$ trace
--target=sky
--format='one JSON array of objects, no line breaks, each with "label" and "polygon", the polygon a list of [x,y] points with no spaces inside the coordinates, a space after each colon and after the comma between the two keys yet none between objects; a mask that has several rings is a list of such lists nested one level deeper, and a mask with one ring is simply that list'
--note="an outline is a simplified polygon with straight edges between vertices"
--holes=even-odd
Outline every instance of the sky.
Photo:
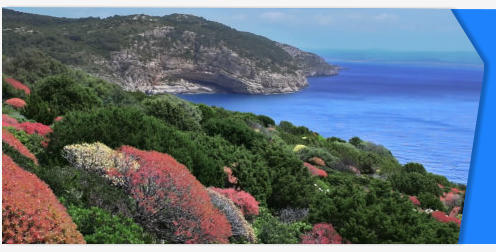
[{"label": "sky", "polygon": [[239,30],[247,31],[304,49],[311,50],[374,50],[397,51],[476,52],[450,10],[444,9],[255,9],[183,8],[10,8],[20,11],[53,16],[74,18],[83,17],[106,17],[117,15],[146,14],[156,16],[161,16],[174,13],[192,14],[225,24]]}]

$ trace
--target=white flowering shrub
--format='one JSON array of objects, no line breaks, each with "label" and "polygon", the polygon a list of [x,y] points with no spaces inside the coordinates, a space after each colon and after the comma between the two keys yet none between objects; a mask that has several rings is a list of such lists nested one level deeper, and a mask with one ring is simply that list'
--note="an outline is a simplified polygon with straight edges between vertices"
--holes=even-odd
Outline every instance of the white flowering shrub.
[{"label": "white flowering shrub", "polygon": [[121,174],[127,174],[129,169],[136,170],[139,168],[138,162],[134,159],[128,156],[124,156],[122,153],[115,151],[106,145],[99,142],[88,144],[90,143],[68,145],[63,148],[63,156],[72,166],[76,168],[94,172],[103,176],[110,180],[114,185],[124,186],[127,182],[124,177],[112,176],[108,176],[109,171],[114,169]]},{"label": "white flowering shrub", "polygon": [[231,230],[233,237],[237,238],[241,238],[251,243],[256,243],[256,236],[252,227],[246,220],[243,215],[240,209],[228,198],[217,192],[211,188],[207,188],[208,193],[210,197],[212,204],[224,214],[231,225]]}]

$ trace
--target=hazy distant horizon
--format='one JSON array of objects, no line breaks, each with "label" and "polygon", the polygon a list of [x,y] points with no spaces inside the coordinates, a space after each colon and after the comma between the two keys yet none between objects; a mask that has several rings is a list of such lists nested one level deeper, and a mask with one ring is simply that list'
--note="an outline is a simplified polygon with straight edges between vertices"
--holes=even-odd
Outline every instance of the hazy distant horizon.
[{"label": "hazy distant horizon", "polygon": [[477,53],[464,51],[438,52],[440,51],[395,51],[367,49],[360,50],[334,49],[322,50],[311,50],[312,52],[317,54],[322,57],[327,61],[331,63],[342,62],[358,62],[407,63],[411,64],[450,65],[463,65],[477,67],[483,67],[483,62]]}]

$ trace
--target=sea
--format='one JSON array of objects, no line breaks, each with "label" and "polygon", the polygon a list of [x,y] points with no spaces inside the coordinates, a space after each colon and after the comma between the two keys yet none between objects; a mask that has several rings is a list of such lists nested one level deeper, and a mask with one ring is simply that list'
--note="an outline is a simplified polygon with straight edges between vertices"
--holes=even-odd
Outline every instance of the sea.
[{"label": "sea", "polygon": [[309,86],[299,92],[288,94],[265,95],[223,94],[184,94],[179,96],[192,102],[218,106],[231,110],[268,115],[278,123],[282,120],[289,121],[296,125],[303,125],[325,137],[335,136],[347,140],[355,136],[384,146],[390,150],[400,163],[415,162],[422,163],[429,172],[446,176],[450,181],[466,184],[468,176],[484,70],[482,63],[431,60],[419,59],[402,61],[398,59],[362,60],[358,57],[347,59],[325,57],[327,61],[342,68],[339,74],[335,76],[308,78]]}]

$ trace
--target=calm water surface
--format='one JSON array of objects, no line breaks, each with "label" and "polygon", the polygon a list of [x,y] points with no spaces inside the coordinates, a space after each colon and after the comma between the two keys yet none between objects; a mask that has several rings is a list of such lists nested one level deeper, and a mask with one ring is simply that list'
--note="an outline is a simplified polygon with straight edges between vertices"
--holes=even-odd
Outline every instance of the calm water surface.
[{"label": "calm water surface", "polygon": [[219,106],[232,110],[268,115],[278,122],[282,120],[289,121],[296,125],[303,125],[327,137],[333,136],[348,139],[354,136],[383,145],[392,151],[393,155],[402,163],[413,161],[422,163],[428,171],[443,175],[455,182],[466,183],[468,174],[483,73],[482,66],[443,65],[429,64],[405,64],[333,62],[345,68],[338,76],[309,78],[309,87],[297,93],[280,95],[199,94],[179,96],[193,102]]}]

